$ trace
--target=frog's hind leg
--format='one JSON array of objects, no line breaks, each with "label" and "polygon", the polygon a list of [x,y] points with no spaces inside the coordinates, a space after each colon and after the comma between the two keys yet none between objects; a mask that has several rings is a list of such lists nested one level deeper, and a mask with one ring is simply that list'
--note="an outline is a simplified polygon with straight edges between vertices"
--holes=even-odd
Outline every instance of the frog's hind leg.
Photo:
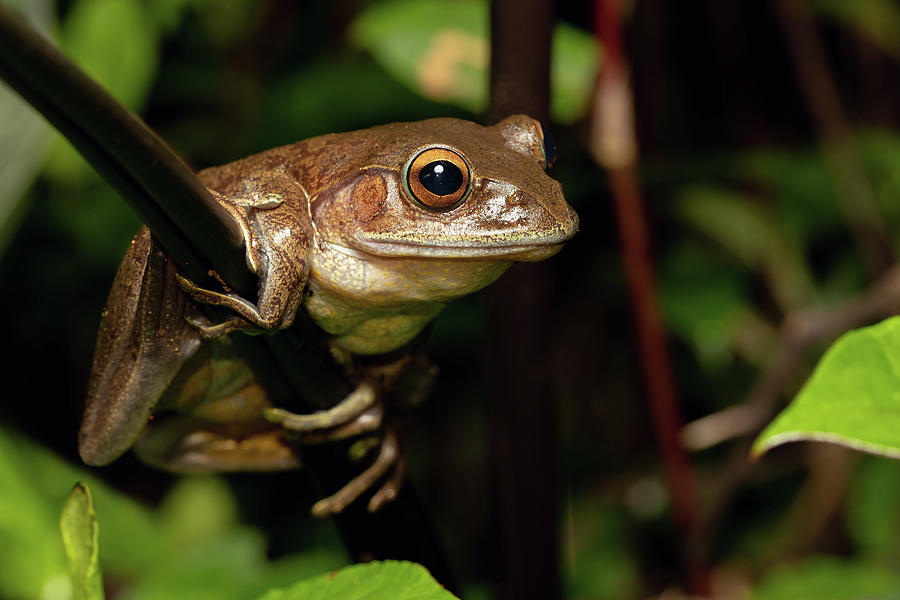
[{"label": "frog's hind leg", "polygon": [[[270,408],[264,412],[268,421],[279,424],[287,430],[298,434],[303,443],[314,444],[350,438],[378,431],[382,427],[384,408],[375,385],[368,381],[364,381],[342,401],[331,409],[307,415],[295,414],[282,409]],[[374,512],[396,497],[403,482],[405,471],[405,462],[395,434],[389,428],[380,440],[379,454],[369,467],[334,494],[316,503],[311,510],[316,517],[324,517],[341,512],[348,505],[387,476],[384,482],[368,502],[368,511]]]},{"label": "frog's hind leg", "polygon": [[233,424],[214,423],[199,419],[177,415],[167,415],[154,420],[148,425],[135,445],[135,450],[142,461],[162,469],[178,473],[232,472],[245,471],[277,471],[298,468],[301,464],[292,448],[286,441],[281,430],[274,428],[266,428],[264,423],[247,430],[242,430]]},{"label": "frog's hind leg", "polygon": [[83,460],[89,465],[105,465],[124,453],[139,436],[164,391],[183,366],[200,348],[201,340],[196,330],[184,321],[196,315],[196,310],[175,282],[177,267],[153,238],[145,225],[135,237],[116,274],[102,318],[90,376],[86,406],[79,435],[79,452]]}]

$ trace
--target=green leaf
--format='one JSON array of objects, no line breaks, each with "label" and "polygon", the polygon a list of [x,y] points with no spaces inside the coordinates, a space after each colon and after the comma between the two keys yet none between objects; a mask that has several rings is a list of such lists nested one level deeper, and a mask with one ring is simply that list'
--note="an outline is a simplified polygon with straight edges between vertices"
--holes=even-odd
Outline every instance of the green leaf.
[{"label": "green leaf", "polygon": [[[485,0],[459,0],[449,3],[439,0],[391,0],[373,4],[359,15],[350,28],[351,42],[369,51],[385,69],[406,85],[428,98],[462,107],[472,112],[483,112],[487,106],[490,55],[488,5]],[[551,107],[553,118],[560,123],[572,123],[586,114],[593,89],[598,61],[598,52],[593,36],[568,24],[560,24],[554,29],[551,74]]]},{"label": "green leaf", "polygon": [[875,325],[850,332],[841,337],[824,355],[809,380],[792,403],[765,429],[754,444],[753,453],[758,455],[777,445],[798,440],[828,441],[866,452],[900,459],[900,317],[893,317]]},{"label": "green leaf", "polygon": [[889,600],[897,598],[900,588],[900,575],[890,569],[869,563],[845,561],[832,557],[823,556],[810,558],[798,565],[772,571],[758,584],[752,595],[752,600]]},{"label": "green leaf", "polygon": [[286,585],[304,577],[341,567],[346,561],[336,542],[331,548],[317,547],[315,551],[291,555],[273,562],[266,559],[266,543],[259,531],[236,523],[236,504],[223,480],[209,476],[185,477],[170,492],[155,512],[105,485],[84,468],[77,468],[16,432],[0,427],[0,598],[69,598],[72,592],[65,551],[60,536],[60,508],[65,502],[73,481],[84,481],[89,487],[103,525],[98,534],[102,548],[101,565],[108,578],[117,582],[121,595],[132,600],[174,600],[180,598],[219,600],[253,598],[273,587]]},{"label": "green leaf", "polygon": [[70,589],[66,558],[59,531],[59,509],[65,502],[73,481],[84,481],[91,489],[95,505],[103,516],[104,526],[100,532],[100,542],[104,549],[103,566],[107,573],[118,578],[128,578],[144,572],[162,553],[162,537],[160,529],[146,508],[106,485],[83,468],[77,468],[18,433],[0,426],[0,566],[0,598],[59,597],[44,595],[43,589]]},{"label": "green leaf", "polygon": [[102,577],[99,562],[99,534],[90,491],[84,483],[77,483],[73,489],[62,510],[60,521],[60,528],[68,561],[74,600],[103,600]]},{"label": "green leaf", "polygon": [[306,581],[302,581],[288,588],[272,590],[262,596],[259,600],[451,600],[455,597],[438,584],[423,566],[414,563],[397,561],[375,562],[350,566],[334,573],[327,573]]}]

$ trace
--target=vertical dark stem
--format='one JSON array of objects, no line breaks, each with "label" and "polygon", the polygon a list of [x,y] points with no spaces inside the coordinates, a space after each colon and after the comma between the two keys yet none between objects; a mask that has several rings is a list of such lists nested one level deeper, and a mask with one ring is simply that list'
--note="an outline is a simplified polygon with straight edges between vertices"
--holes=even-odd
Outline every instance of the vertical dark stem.
[{"label": "vertical dark stem", "polygon": [[491,5],[491,53],[489,121],[495,122],[511,114],[523,113],[546,123],[549,118],[550,45],[554,15],[552,0],[492,0]]},{"label": "vertical dark stem", "polygon": [[595,30],[602,43],[605,52],[595,98],[591,142],[594,157],[607,171],[619,229],[624,265],[638,336],[638,344],[657,440],[663,460],[676,526],[683,537],[682,552],[687,568],[687,585],[693,594],[708,594],[709,587],[704,558],[695,551],[699,518],[694,479],[689,459],[680,441],[681,418],[676,389],[659,308],[651,257],[649,235],[636,168],[637,144],[634,126],[632,98],[616,0],[595,0]]},{"label": "vertical dark stem", "polygon": [[[500,597],[520,599],[535,598],[550,600],[560,597],[557,518],[557,409],[550,396],[547,367],[549,352],[549,291],[551,287],[551,272],[544,263],[515,268],[492,289],[491,371],[493,380],[491,388],[492,435],[502,566]],[[494,122],[510,114],[523,113],[547,122],[549,110],[549,72],[553,6],[548,0],[494,0],[491,4],[491,99],[489,118]]]}]

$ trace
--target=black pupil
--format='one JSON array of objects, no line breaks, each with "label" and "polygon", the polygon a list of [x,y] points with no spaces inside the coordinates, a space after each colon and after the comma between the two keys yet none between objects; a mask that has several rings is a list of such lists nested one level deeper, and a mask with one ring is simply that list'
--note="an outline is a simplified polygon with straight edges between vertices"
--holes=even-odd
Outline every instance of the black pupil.
[{"label": "black pupil", "polygon": [[552,138],[549,132],[545,126],[541,123],[541,128],[543,139],[543,148],[546,165],[546,169],[550,167],[555,163],[556,157],[556,149]]},{"label": "black pupil", "polygon": [[438,196],[444,196],[452,194],[458,191],[462,184],[463,180],[463,174],[459,168],[452,162],[445,160],[439,160],[430,163],[423,167],[418,175],[421,183],[426,190]]}]

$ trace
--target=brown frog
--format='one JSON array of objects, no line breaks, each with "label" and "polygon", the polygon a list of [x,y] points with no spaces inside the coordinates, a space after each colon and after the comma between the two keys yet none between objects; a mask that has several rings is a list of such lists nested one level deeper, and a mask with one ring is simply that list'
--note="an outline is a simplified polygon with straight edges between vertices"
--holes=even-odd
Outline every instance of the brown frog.
[{"label": "brown frog", "polygon": [[[578,230],[578,217],[565,201],[559,184],[545,173],[556,153],[541,124],[525,116],[512,116],[489,128],[454,118],[392,124],[354,132],[326,135],[275,149],[199,173],[201,179],[242,230],[248,266],[259,278],[259,294],[255,302],[224,290],[202,289],[181,276],[145,227],[137,235],[119,268],[102,318],[78,444],[83,461],[93,465],[109,464],[133,445],[145,461],[175,471],[278,470],[300,465],[285,432],[295,432],[311,441],[343,438],[381,430],[382,397],[410,361],[405,357],[379,369],[353,368],[353,356],[386,354],[406,347],[450,300],[488,286],[515,261],[539,261],[556,253]],[[351,370],[358,387],[332,410],[298,416],[273,406],[224,333],[235,330],[270,331],[290,326],[301,307],[329,337],[332,350]],[[401,478],[398,444],[388,428],[373,465],[331,497],[317,503],[312,511],[320,516],[338,512],[381,479],[388,479],[368,503],[372,511],[395,495]],[[228,307],[234,317],[211,324],[198,309],[198,303]]]}]

